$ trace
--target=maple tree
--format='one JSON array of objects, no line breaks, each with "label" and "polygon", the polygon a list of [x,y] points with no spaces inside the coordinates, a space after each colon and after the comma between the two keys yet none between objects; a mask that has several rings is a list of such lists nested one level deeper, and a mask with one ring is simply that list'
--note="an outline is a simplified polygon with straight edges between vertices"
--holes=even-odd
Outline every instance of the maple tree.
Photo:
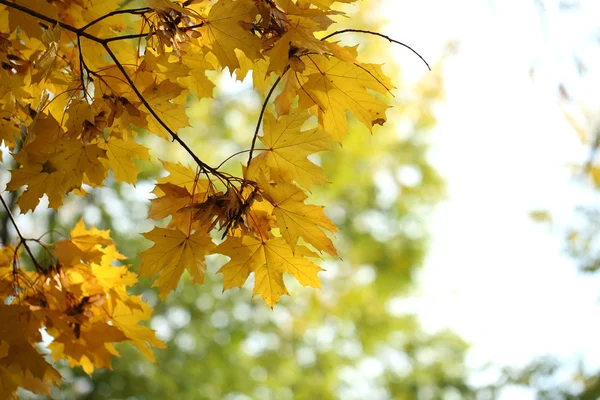
[{"label": "maple tree", "polygon": [[[185,269],[196,283],[204,283],[206,254],[223,254],[231,259],[217,272],[223,275],[223,290],[241,286],[254,274],[254,291],[272,308],[287,291],[282,274],[293,275],[301,285],[320,288],[318,259],[321,253],[338,255],[330,237],[338,228],[325,216],[323,207],[306,202],[313,186],[328,182],[321,168],[309,159],[312,154],[329,150],[332,143],[341,143],[348,131],[347,111],[368,128],[386,123],[387,98],[394,87],[379,65],[359,62],[357,48],[342,46],[331,38],[349,31],[370,34],[409,47],[374,31],[340,30],[318,38],[343,13],[333,8],[335,0],[189,0],[179,4],[165,0],[148,0],[142,8],[120,8],[118,0],[96,3],[90,0],[45,2],[0,0],[0,138],[18,165],[12,169],[7,191],[22,191],[16,203],[23,214],[36,209],[45,194],[51,208],[58,210],[67,194],[83,195],[102,185],[111,170],[117,182],[135,184],[139,170],[132,159],[150,160],[149,149],[134,139],[142,129],[185,148],[194,164],[162,162],[168,176],[158,179],[148,217],[154,220],[169,218],[167,225],[142,234],[155,244],[141,254],[140,276],[152,277],[162,299],[175,289]],[[48,393],[49,385],[58,384],[60,376],[34,347],[41,342],[42,327],[54,340],[47,347],[54,360],[64,359],[90,373],[96,368],[110,367],[111,358],[118,354],[113,343],[129,341],[152,360],[152,347],[165,346],[142,321],[149,319],[152,309],[126,289],[137,283],[137,274],[130,271],[107,231],[86,227],[81,220],[64,239],[51,243],[24,237],[4,199],[0,198],[18,234],[17,244],[0,248],[0,393],[12,396],[19,386],[38,393]],[[190,124],[186,112],[187,97],[210,98],[214,87],[210,72],[225,69],[240,79],[252,72],[253,85],[265,97],[253,136],[249,135],[250,147],[213,167],[201,160],[177,133]],[[224,172],[222,165],[239,153],[249,153],[240,176]],[[44,262],[37,260],[29,246],[32,240],[44,248]]]}]

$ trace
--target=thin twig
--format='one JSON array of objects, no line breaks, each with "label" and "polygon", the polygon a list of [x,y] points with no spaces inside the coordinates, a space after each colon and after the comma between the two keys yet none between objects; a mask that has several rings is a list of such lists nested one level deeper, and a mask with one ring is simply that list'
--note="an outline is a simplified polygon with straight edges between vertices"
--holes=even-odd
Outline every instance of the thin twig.
[{"label": "thin twig", "polygon": [[[232,154],[224,160],[216,167],[214,168],[218,169],[228,161],[234,157],[241,154],[246,153],[250,151],[250,149],[245,149],[247,150],[242,150]],[[263,149],[253,149],[256,150],[265,150]]]},{"label": "thin twig", "polygon": [[14,227],[20,239],[20,242],[24,247],[32,260],[37,271],[39,272],[43,271],[43,270],[37,261],[27,243],[27,239],[23,236],[12,214],[11,210],[8,206],[1,194],[0,195],[0,200],[4,207],[7,212],[8,216]]},{"label": "thin twig", "polygon": [[284,70],[281,76],[279,76],[272,86],[267,95],[262,105],[261,109],[252,141],[248,159],[247,166],[249,166],[252,159],[253,153],[261,123],[263,118],[266,107],[271,96],[277,86],[290,67],[289,68],[289,64]]},{"label": "thin twig", "polygon": [[140,14],[142,15],[148,12],[152,11],[152,9],[148,7],[132,9],[119,10],[110,12],[90,22],[81,28],[79,28],[83,31],[87,30],[90,27],[102,21],[103,20],[116,15],[123,14],[132,14],[136,15]]},{"label": "thin twig", "polygon": [[416,51],[411,47],[386,35],[376,32],[366,30],[354,29],[345,29],[338,31],[334,32],[326,36],[321,39],[323,41],[327,39],[336,35],[349,32],[360,33],[368,34],[381,37],[386,39],[391,42],[398,44],[410,50],[420,58],[424,62],[430,72],[432,70],[426,60]]}]

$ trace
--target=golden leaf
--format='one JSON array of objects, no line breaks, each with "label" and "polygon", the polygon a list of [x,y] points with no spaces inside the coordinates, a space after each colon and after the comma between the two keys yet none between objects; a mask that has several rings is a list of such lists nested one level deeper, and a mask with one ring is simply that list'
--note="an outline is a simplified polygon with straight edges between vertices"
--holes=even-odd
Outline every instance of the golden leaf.
[{"label": "golden leaf", "polygon": [[294,255],[288,245],[282,238],[273,238],[265,241],[261,241],[248,236],[240,237],[228,237],[226,241],[215,248],[213,252],[226,255],[232,259],[217,272],[223,274],[223,289],[225,290],[235,287],[242,287],[251,273],[255,273],[255,283],[253,295],[259,294],[272,309],[282,295],[289,294],[283,280],[283,273],[292,274],[302,285],[317,288],[321,288],[321,283],[317,275],[322,269],[304,257],[316,257],[318,256],[302,246],[298,246]]},{"label": "golden leaf", "polygon": [[189,235],[178,229],[166,229],[157,227],[142,235],[155,243],[151,248],[139,254],[142,261],[139,275],[151,277],[160,274],[153,285],[159,287],[159,296],[164,299],[171,291],[175,289],[184,270],[188,271],[195,283],[203,283],[206,269],[204,258],[215,246],[207,233],[199,232]]}]

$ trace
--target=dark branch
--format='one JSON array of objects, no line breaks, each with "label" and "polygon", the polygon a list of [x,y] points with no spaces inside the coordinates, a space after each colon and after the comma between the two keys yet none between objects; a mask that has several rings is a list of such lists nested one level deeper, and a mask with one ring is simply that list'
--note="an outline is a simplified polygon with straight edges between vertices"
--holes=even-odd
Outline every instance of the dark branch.
[{"label": "dark branch", "polygon": [[279,76],[272,86],[267,95],[264,101],[260,112],[258,121],[256,127],[251,145],[247,166],[249,166],[252,159],[253,153],[261,123],[263,118],[266,107],[271,96],[277,86],[283,77],[289,69],[289,64],[284,70],[281,76]]},{"label": "dark branch", "polygon": [[12,223],[20,239],[20,242],[24,247],[32,260],[37,271],[39,272],[43,271],[43,270],[37,261],[27,243],[27,239],[23,236],[13,216],[10,208],[5,201],[1,194],[0,196],[0,201],[3,205],[8,215],[8,217]]},{"label": "dark branch", "polygon": [[408,49],[418,56],[425,64],[430,72],[432,70],[426,60],[416,51],[412,48],[404,43],[398,41],[389,37],[389,36],[376,32],[366,30],[354,29],[345,29],[338,31],[334,32],[322,38],[321,40],[325,40],[339,34],[350,32],[368,34],[381,37],[386,39],[391,42],[398,44]]},{"label": "dark branch", "polygon": [[215,175],[221,175],[218,171],[199,159],[195,154],[187,145],[157,114],[139,90],[116,56],[112,51],[107,43],[102,43],[105,49],[117,67],[121,72],[134,92],[150,113],[165,130],[170,134],[174,141],[177,141],[188,153],[201,168],[210,172]]}]

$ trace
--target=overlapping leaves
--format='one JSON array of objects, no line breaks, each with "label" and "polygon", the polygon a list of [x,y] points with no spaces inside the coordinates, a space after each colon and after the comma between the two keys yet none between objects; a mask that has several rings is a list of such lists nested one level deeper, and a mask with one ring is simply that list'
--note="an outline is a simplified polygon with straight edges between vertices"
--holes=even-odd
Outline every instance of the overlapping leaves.
[{"label": "overlapping leaves", "polygon": [[[223,254],[231,259],[221,267],[225,289],[240,287],[254,273],[255,290],[272,308],[287,291],[283,275],[291,275],[302,285],[320,288],[319,269],[314,260],[324,254],[337,255],[332,238],[337,228],[325,215],[323,207],[309,203],[310,190],[328,181],[316,158],[346,136],[348,111],[368,128],[385,123],[386,98],[392,86],[379,65],[360,63],[356,48],[344,47],[335,41],[319,39],[340,14],[334,3],[350,3],[355,0],[228,0],[172,2],[168,0],[147,0],[145,9],[121,10],[117,1],[38,2],[0,0],[0,138],[16,162],[7,190],[21,193],[17,203],[22,213],[36,209],[42,197],[47,196],[50,208],[59,209],[68,193],[84,195],[112,175],[117,181],[135,185],[140,168],[134,160],[151,161],[151,151],[138,136],[144,130],[182,146],[196,164],[162,162],[168,176],[158,179],[148,217],[155,220],[169,219],[164,226],[142,234],[154,244],[141,254],[140,275],[155,277],[161,298],[175,290],[185,270],[196,284],[205,281],[207,254]],[[147,344],[161,346],[151,331],[137,323],[149,318],[150,308],[137,297],[128,295],[126,287],[136,283],[136,276],[124,266],[115,267],[112,262],[122,259],[107,233],[78,224],[69,239],[55,243],[49,252],[56,262],[28,273],[15,266],[19,257],[14,247],[5,246],[0,254],[0,301],[15,295],[19,302],[0,305],[0,321],[13,320],[30,334],[23,338],[0,334],[0,380],[10,392],[19,385],[42,393],[58,376],[40,357],[31,356],[32,363],[14,371],[16,351],[28,355],[39,340],[38,329],[43,326],[55,338],[50,348],[55,359],[62,358],[89,371],[108,366],[115,351],[113,343],[128,340],[151,358]],[[253,86],[267,97],[259,118],[263,129],[248,137],[250,158],[238,177],[206,164],[195,155],[177,133],[190,125],[185,106],[190,94],[200,98],[212,97],[214,72],[226,69],[240,79],[252,71]]]},{"label": "overlapping leaves", "polygon": [[152,349],[148,346],[164,347],[163,343],[156,338],[153,331],[140,323],[150,318],[152,309],[138,296],[128,294],[127,287],[137,284],[137,275],[129,270],[128,265],[114,266],[115,261],[125,259],[117,250],[107,231],[102,231],[95,228],[87,229],[81,220],[70,233],[70,238],[59,241],[45,250],[52,261],[43,267],[37,264],[34,271],[26,271],[19,264],[19,254],[14,246],[0,247],[0,358],[1,394],[8,394],[20,386],[41,393],[48,394],[49,384],[60,384],[60,376],[34,348],[42,340],[40,330],[44,329],[54,339],[48,347],[53,360],[65,359],[70,366],[81,366],[88,374],[99,368],[110,368],[112,356],[119,355],[113,344],[130,340],[144,355],[153,360]]}]

